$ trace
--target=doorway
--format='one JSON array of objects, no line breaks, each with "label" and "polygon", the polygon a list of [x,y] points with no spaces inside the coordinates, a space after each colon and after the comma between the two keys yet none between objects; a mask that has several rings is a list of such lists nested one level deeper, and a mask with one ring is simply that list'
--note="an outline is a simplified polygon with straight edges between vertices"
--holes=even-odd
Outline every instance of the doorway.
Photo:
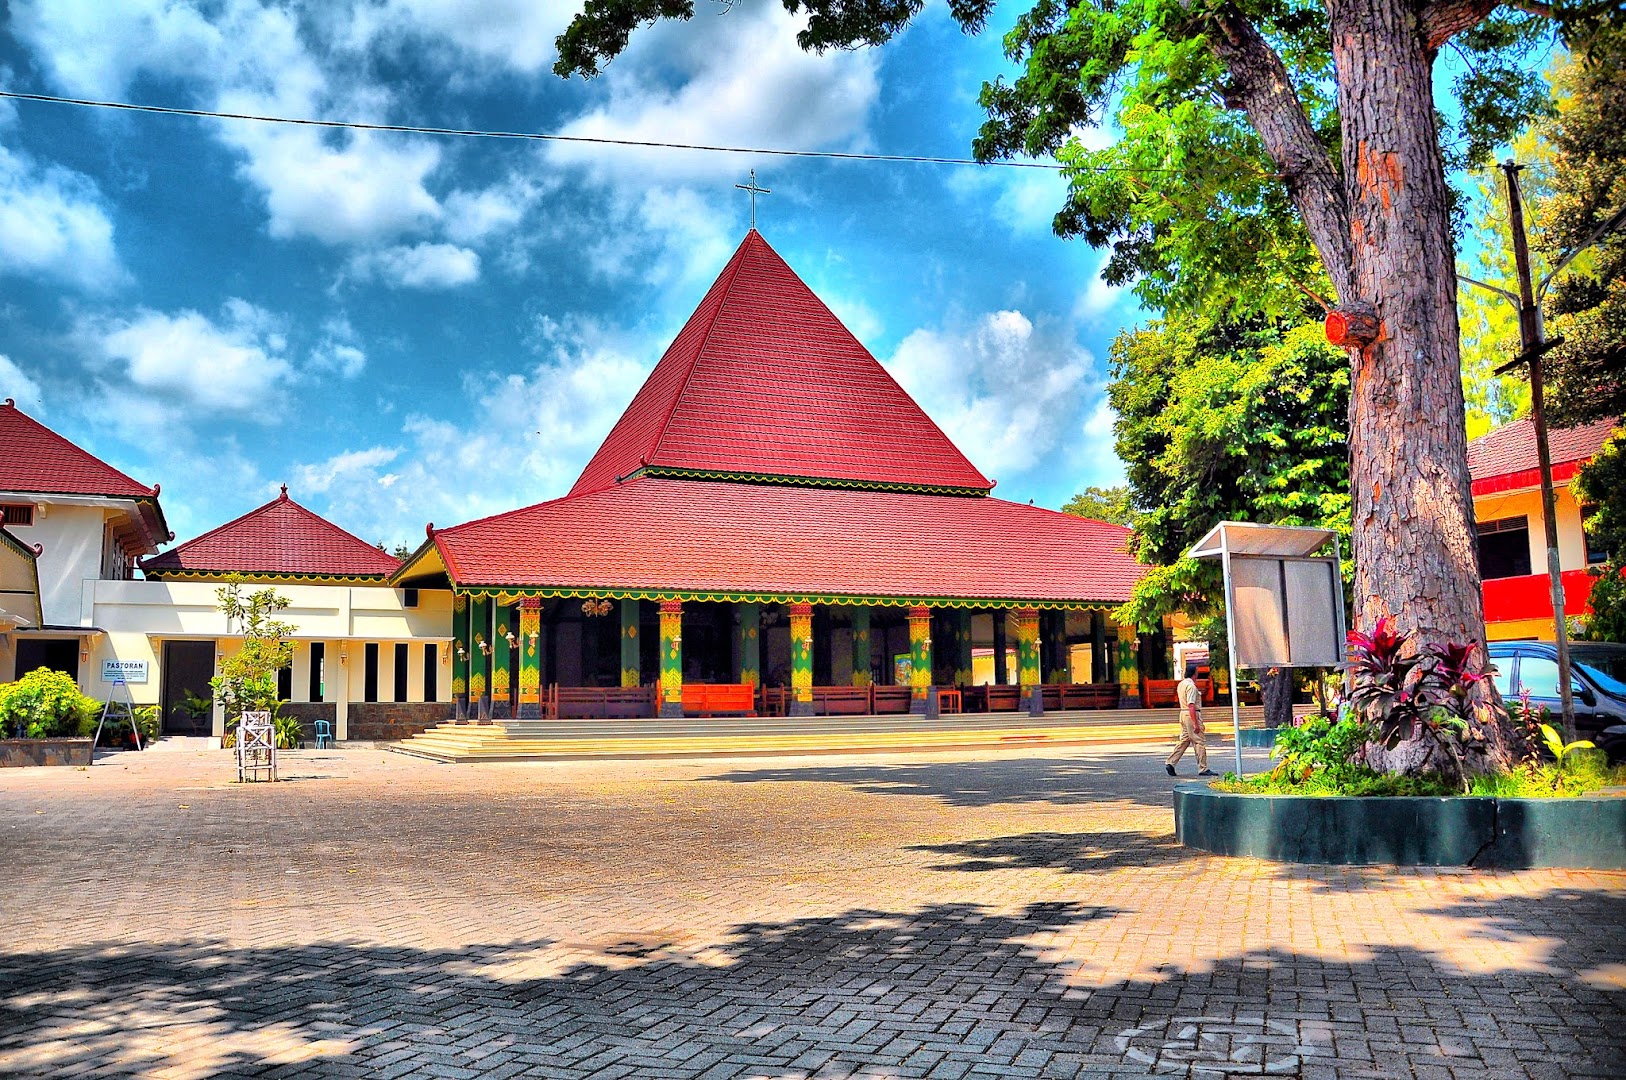
[{"label": "doorway", "polygon": [[73,639],[32,639],[22,638],[16,643],[15,677],[19,679],[30,672],[41,668],[61,672],[78,680],[80,642]]},{"label": "doorway", "polygon": [[211,697],[210,679],[214,674],[215,645],[214,641],[167,641],[163,646],[161,702],[162,714],[162,735],[207,736],[212,734],[212,710],[197,718],[185,707],[189,694],[204,698]]}]

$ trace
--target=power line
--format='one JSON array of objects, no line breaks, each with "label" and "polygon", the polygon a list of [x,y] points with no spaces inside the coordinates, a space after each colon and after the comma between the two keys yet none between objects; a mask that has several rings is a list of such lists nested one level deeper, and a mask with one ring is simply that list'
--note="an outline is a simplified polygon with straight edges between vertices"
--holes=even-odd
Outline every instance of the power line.
[{"label": "power line", "polygon": [[[1060,171],[1064,166],[1055,163],[997,160],[982,162],[974,159],[920,155],[897,155],[715,145],[532,132],[470,129],[262,115],[68,97],[0,90],[0,98],[152,114],[351,130],[459,137],[566,143],[786,157],[944,165],[978,165]],[[1166,172],[1170,170],[1105,166],[1081,166],[1091,172]]]}]

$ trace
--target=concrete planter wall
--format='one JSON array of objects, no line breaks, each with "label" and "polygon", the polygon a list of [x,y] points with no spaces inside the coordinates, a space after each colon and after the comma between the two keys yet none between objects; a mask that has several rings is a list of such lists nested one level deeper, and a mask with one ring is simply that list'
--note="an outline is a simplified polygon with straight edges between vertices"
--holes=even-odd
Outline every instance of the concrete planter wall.
[{"label": "concrete planter wall", "polygon": [[1201,783],[1176,787],[1174,808],[1177,839],[1185,846],[1218,854],[1261,858],[1280,862],[1343,865],[1464,866],[1486,868],[1565,868],[1626,869],[1626,797],[1598,795],[1566,799],[1507,799],[1487,797],[1312,797],[1221,793]]},{"label": "concrete planter wall", "polygon": [[50,738],[46,739],[0,739],[0,767],[51,766],[89,766],[92,758],[92,740],[88,738]]}]

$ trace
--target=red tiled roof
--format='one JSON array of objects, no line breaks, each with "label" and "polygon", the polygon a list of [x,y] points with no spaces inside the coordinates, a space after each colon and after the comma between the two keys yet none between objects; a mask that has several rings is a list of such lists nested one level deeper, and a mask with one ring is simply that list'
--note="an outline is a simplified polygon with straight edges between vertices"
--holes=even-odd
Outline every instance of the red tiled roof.
[{"label": "red tiled roof", "polygon": [[288,498],[285,486],[278,498],[165,553],[143,561],[141,567],[148,576],[160,579],[168,575],[192,573],[232,573],[303,577],[384,577],[398,568],[400,561]]},{"label": "red tiled roof", "polygon": [[753,228],[577,480],[571,495],[603,489],[643,467],[704,473],[830,479],[868,485],[989,490],[991,484]]},{"label": "red tiled roof", "polygon": [[[1526,417],[1498,427],[1468,444],[1468,461],[1474,496],[1539,485],[1538,462],[1533,423]],[[1566,481],[1573,476],[1579,465],[1592,458],[1619,424],[1608,420],[1581,427],[1566,429],[1549,429],[1549,445],[1555,481]]]},{"label": "red tiled roof", "polygon": [[10,398],[0,405],[0,485],[0,491],[27,493],[86,495],[129,498],[150,498],[157,495],[158,488],[143,485],[23,413]]},{"label": "red tiled roof", "polygon": [[985,496],[954,496],[642,477],[589,494],[567,497],[435,532],[434,542],[458,586],[556,587],[763,595],[1035,601],[1040,602],[1123,602],[1144,570],[1124,550],[1126,528]]}]

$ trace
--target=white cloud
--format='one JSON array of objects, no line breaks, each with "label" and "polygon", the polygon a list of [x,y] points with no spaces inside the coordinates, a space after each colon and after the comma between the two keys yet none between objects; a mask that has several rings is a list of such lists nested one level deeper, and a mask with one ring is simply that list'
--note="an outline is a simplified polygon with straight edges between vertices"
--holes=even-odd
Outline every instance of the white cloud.
[{"label": "white cloud", "polygon": [[100,191],[88,177],[59,166],[41,166],[24,154],[0,146],[0,274],[45,275],[93,291],[102,291],[125,280],[113,243],[113,226]]},{"label": "white cloud", "polygon": [[423,289],[451,288],[475,282],[480,276],[480,256],[470,249],[443,243],[420,243],[412,246],[397,246],[352,257],[348,269],[351,274],[362,279],[377,279],[394,286]]},{"label": "white cloud", "polygon": [[1059,171],[1042,169],[1023,169],[1003,167],[957,169],[948,176],[947,188],[962,200],[975,205],[984,213],[989,212],[1009,229],[1020,234],[1050,234],[1053,230],[1053,217],[1064,205],[1067,195],[1067,182]]},{"label": "white cloud", "polygon": [[415,35],[450,42],[454,47],[481,59],[495,61],[509,69],[531,75],[554,60],[554,40],[581,6],[577,0],[391,0],[378,7],[357,7],[354,33],[361,38]]},{"label": "white cloud", "polygon": [[[656,342],[623,338],[584,318],[538,319],[533,341],[543,357],[527,371],[508,374],[486,371],[464,381],[468,410],[476,418],[466,428],[442,418],[415,414],[404,419],[398,447],[373,446],[293,468],[291,484],[325,495],[330,506],[345,508],[346,526],[371,539],[418,544],[426,519],[444,526],[564,494],[653,365]],[[502,462],[504,485],[471,484],[469,478],[489,474],[494,462]]]},{"label": "white cloud", "polygon": [[[778,4],[741,2],[730,11],[726,31],[710,19],[683,24],[661,24],[634,37],[632,47],[608,67],[602,79],[609,89],[608,101],[565,125],[564,134],[601,138],[746,146],[859,149],[868,145],[867,125],[879,92],[879,54],[874,50],[832,50],[822,55],[802,51],[795,39],[805,20],[787,15]],[[647,182],[650,177],[685,178],[736,176],[745,168],[739,156],[630,149],[614,150],[552,143],[546,153],[555,161],[590,165],[600,175]]]},{"label": "white cloud", "polygon": [[45,411],[41,387],[38,381],[24,371],[5,354],[0,354],[0,398],[12,398],[21,409],[32,414],[39,414]]},{"label": "white cloud", "polygon": [[86,345],[89,362],[96,375],[98,393],[87,409],[103,414],[126,433],[166,432],[170,438],[206,413],[220,413],[260,423],[272,422],[285,385],[296,375],[284,352],[288,344],[279,317],[237,298],[226,302],[218,321],[190,309],[171,315],[143,308],[127,319],[82,319],[76,332]]},{"label": "white cloud", "polygon": [[1110,256],[1110,252],[1101,257],[1084,292],[1079,296],[1074,306],[1074,316],[1084,321],[1095,321],[1115,308],[1123,301],[1134,303],[1134,296],[1127,286],[1114,286],[1107,283],[1104,275]]},{"label": "white cloud", "polygon": [[334,374],[345,379],[355,379],[365,370],[367,357],[348,318],[338,315],[323,321],[321,339],[312,350],[306,365],[307,371],[319,374]]},{"label": "white cloud", "polygon": [[1071,338],[1051,327],[1038,327],[1020,311],[1004,310],[982,315],[969,325],[951,330],[916,329],[902,341],[885,366],[986,475],[1007,478],[1051,460],[1065,459],[1083,450],[1087,410],[1093,395],[1094,358]]}]

